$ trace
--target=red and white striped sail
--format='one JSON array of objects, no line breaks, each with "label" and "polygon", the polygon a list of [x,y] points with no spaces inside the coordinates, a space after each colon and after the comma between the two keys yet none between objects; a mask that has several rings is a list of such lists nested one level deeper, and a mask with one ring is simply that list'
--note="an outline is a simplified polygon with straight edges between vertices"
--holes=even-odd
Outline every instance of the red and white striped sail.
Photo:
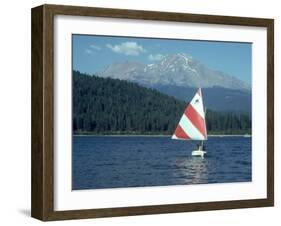
[{"label": "red and white striped sail", "polygon": [[185,110],[183,115],[180,120],[178,125],[172,137],[172,139],[194,140],[206,140],[207,138],[207,134],[205,118],[205,114],[201,89],[199,88],[196,93],[195,95]]}]

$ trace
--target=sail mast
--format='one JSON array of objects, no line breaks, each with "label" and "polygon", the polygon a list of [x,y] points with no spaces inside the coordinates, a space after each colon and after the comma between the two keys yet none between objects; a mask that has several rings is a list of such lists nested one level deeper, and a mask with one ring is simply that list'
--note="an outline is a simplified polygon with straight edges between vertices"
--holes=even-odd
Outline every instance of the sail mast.
[{"label": "sail mast", "polygon": [[[207,132],[206,117],[207,108],[204,106],[203,97],[202,93],[201,88],[199,88],[202,100],[202,103],[204,111],[204,122],[206,134],[206,141],[208,139]],[[203,142],[202,143],[203,145]]]}]

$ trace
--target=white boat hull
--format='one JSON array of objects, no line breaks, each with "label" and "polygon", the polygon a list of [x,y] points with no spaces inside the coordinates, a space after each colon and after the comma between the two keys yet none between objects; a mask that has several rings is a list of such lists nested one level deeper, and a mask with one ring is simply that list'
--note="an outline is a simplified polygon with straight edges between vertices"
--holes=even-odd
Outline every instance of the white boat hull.
[{"label": "white boat hull", "polygon": [[204,157],[204,155],[208,152],[200,150],[195,150],[193,151],[192,152],[192,156],[197,156]]}]

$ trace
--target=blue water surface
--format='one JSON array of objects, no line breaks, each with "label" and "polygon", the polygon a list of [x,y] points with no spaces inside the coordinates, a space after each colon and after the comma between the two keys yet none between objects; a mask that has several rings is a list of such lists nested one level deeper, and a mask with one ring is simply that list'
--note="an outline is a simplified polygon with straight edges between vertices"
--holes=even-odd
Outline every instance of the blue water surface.
[{"label": "blue water surface", "polygon": [[204,158],[191,156],[192,151],[196,145],[196,141],[185,141],[173,140],[169,137],[125,136],[73,136],[72,165],[72,190],[85,189],[116,188],[125,187],[133,187],[154,186],[177,185],[214,183],[237,182],[244,182],[251,181],[252,177],[251,168],[251,137],[209,137],[205,144],[207,150],[207,154]]}]

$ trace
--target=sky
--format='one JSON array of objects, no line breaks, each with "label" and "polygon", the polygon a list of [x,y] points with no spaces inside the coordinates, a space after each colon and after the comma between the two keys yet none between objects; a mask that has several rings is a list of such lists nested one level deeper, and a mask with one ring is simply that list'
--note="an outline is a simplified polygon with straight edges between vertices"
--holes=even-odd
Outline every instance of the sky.
[{"label": "sky", "polygon": [[155,63],[160,60],[166,55],[178,53],[184,53],[191,56],[213,70],[216,70],[224,72],[241,80],[251,85],[252,61],[252,44],[248,43],[228,42],[188,40],[161,39],[126,37],[108,36],[84,35],[73,34],[72,37],[73,65],[73,69],[84,73],[93,74],[103,70],[112,63],[129,61],[140,62],[147,64]]}]

